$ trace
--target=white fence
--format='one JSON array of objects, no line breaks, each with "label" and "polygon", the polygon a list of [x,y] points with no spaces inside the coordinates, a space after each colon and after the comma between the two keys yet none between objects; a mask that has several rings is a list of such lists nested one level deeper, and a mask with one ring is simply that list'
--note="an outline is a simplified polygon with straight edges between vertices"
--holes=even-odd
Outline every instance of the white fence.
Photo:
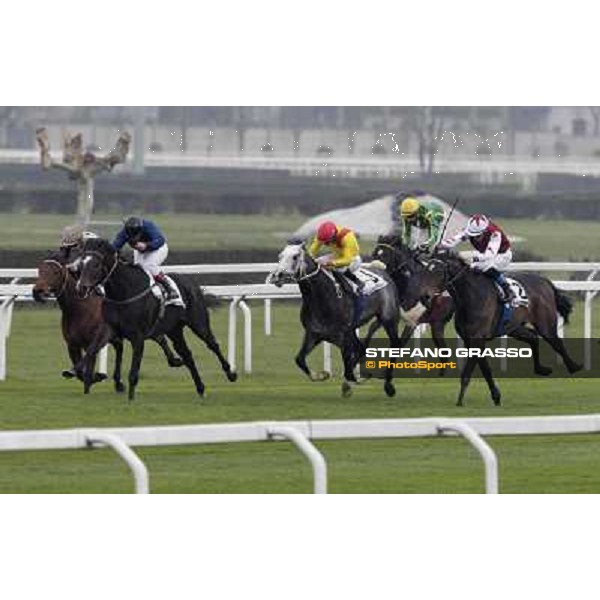
[{"label": "white fence", "polygon": [[[286,156],[266,154],[259,156],[246,156],[210,155],[187,153],[149,153],[144,155],[144,162],[147,167],[171,168],[176,167],[200,168],[265,170],[280,170],[302,175],[333,174],[340,176],[372,176],[386,177],[401,174],[422,172],[418,157],[394,153],[390,156],[345,157],[341,156]],[[503,176],[535,176],[541,173],[552,173],[600,176],[600,162],[594,157],[584,156],[561,159],[515,155],[473,159],[463,156],[456,158],[437,156],[434,171],[444,173],[481,173],[491,178]],[[0,149],[0,163],[39,165],[39,150]],[[124,173],[132,169],[132,162],[123,166]]]},{"label": "white fence", "polygon": [[321,452],[312,444],[311,440],[369,439],[462,436],[479,453],[484,465],[485,492],[499,493],[498,459],[493,449],[481,436],[583,434],[600,432],[600,414],[576,416],[514,417],[492,418],[466,418],[456,419],[440,418],[264,422],[99,429],[16,431],[0,431],[0,451],[57,450],[109,446],[125,461],[133,474],[136,493],[148,493],[150,489],[148,469],[130,447],[252,442],[287,439],[291,441],[310,463],[313,475],[313,492],[327,493],[327,463]]},{"label": "white fence", "polygon": [[[240,284],[223,286],[203,286],[206,291],[216,296],[230,301],[228,336],[228,360],[234,369],[237,362],[237,323],[238,307],[242,312],[244,323],[244,371],[250,374],[252,370],[252,312],[245,299],[264,300],[264,331],[267,336],[271,335],[272,329],[271,306],[274,299],[291,299],[300,297],[298,286],[294,284],[285,285],[280,288],[269,284]],[[600,263],[578,263],[558,262],[554,263],[532,262],[510,264],[510,271],[581,272],[588,274],[586,281],[554,281],[559,290],[585,292],[584,307],[584,329],[582,338],[592,339],[593,300],[600,290],[600,281],[591,281],[600,270]],[[0,381],[6,378],[6,341],[10,333],[13,302],[17,300],[31,300],[31,285],[19,283],[20,279],[31,279],[37,277],[37,269],[0,269],[0,279],[10,279],[12,283],[0,284]],[[241,264],[185,265],[173,265],[165,267],[165,272],[183,274],[221,274],[268,273],[276,267],[276,263],[247,263]],[[329,344],[324,343],[324,370],[331,372],[331,350]],[[99,368],[100,372],[106,372],[106,351],[103,352]],[[590,350],[586,346],[585,367],[590,368]]]}]

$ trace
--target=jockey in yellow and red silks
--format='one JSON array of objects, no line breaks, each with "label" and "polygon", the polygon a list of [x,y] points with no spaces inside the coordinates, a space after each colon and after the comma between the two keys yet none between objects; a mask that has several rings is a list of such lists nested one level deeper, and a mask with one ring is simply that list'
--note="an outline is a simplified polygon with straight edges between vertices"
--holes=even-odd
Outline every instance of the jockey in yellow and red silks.
[{"label": "jockey in yellow and red silks", "polygon": [[[308,248],[308,252],[322,267],[329,268],[342,272],[349,280],[355,283],[360,292],[365,284],[354,274],[362,264],[358,242],[355,234],[351,229],[337,225],[331,221],[325,221],[319,225],[316,236]],[[325,247],[329,252],[321,257],[316,256]]]}]

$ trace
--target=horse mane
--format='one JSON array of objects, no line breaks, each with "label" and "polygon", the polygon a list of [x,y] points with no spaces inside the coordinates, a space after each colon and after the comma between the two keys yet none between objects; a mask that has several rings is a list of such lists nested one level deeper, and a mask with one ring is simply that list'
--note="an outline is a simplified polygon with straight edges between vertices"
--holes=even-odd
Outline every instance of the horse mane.
[{"label": "horse mane", "polygon": [[64,256],[60,251],[56,250],[49,250],[45,253],[44,260],[50,260],[55,261],[63,265],[65,264],[65,260]]},{"label": "horse mane", "polygon": [[377,244],[386,244],[396,248],[400,249],[404,247],[401,240],[398,235],[390,234],[385,234],[379,236],[377,240]]},{"label": "horse mane", "polygon": [[84,252],[90,250],[99,252],[105,254],[113,254],[115,250],[111,243],[107,239],[101,238],[91,238],[86,240],[84,246]]}]

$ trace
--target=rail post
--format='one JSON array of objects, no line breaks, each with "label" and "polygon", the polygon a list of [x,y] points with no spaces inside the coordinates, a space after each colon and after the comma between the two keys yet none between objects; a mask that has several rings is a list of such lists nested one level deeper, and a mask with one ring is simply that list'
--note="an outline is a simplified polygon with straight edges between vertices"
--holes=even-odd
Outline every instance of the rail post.
[{"label": "rail post", "polygon": [[147,469],[144,463],[132,449],[120,438],[116,435],[105,431],[88,431],[84,434],[87,445],[93,447],[98,444],[102,444],[110,447],[122,458],[129,468],[134,478],[135,490],[137,494],[149,494],[149,477]]},{"label": "rail post", "polygon": [[487,443],[471,426],[466,423],[458,421],[440,421],[437,427],[438,432],[442,435],[447,432],[453,432],[458,434],[465,438],[478,452],[483,461],[485,470],[485,489],[487,494],[499,494],[498,471],[497,458],[495,452]]},{"label": "rail post", "polygon": [[313,476],[314,482],[313,486],[315,494],[327,494],[327,466],[324,458],[320,451],[314,446],[310,440],[297,429],[287,426],[272,425],[267,427],[267,432],[270,438],[282,437],[292,442],[304,455],[310,462],[313,472]]}]

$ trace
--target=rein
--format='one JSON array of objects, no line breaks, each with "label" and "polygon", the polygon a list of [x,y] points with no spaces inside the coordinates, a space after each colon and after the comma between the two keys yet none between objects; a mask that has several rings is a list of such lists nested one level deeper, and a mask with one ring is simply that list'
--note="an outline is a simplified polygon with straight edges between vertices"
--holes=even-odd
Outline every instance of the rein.
[{"label": "rein", "polygon": [[[152,285],[150,285],[141,292],[130,298],[123,300],[116,300],[109,298],[106,295],[104,298],[105,302],[115,305],[126,305],[137,301],[149,294],[152,290]],[[115,252],[113,265],[108,271],[107,275],[102,280],[95,285],[97,286],[103,286],[113,274],[119,262],[118,253]],[[87,254],[99,258],[102,262],[104,269],[104,255],[97,251],[91,250],[85,253]]]},{"label": "rein", "polygon": [[304,260],[304,253],[303,258],[302,265],[304,273],[295,278],[297,282],[305,281],[317,275],[322,271],[333,284],[335,288],[337,298],[341,298],[343,294],[341,288],[339,284],[332,275],[328,271],[323,269],[321,263],[315,261],[317,266],[312,272],[306,273],[306,264]]}]

